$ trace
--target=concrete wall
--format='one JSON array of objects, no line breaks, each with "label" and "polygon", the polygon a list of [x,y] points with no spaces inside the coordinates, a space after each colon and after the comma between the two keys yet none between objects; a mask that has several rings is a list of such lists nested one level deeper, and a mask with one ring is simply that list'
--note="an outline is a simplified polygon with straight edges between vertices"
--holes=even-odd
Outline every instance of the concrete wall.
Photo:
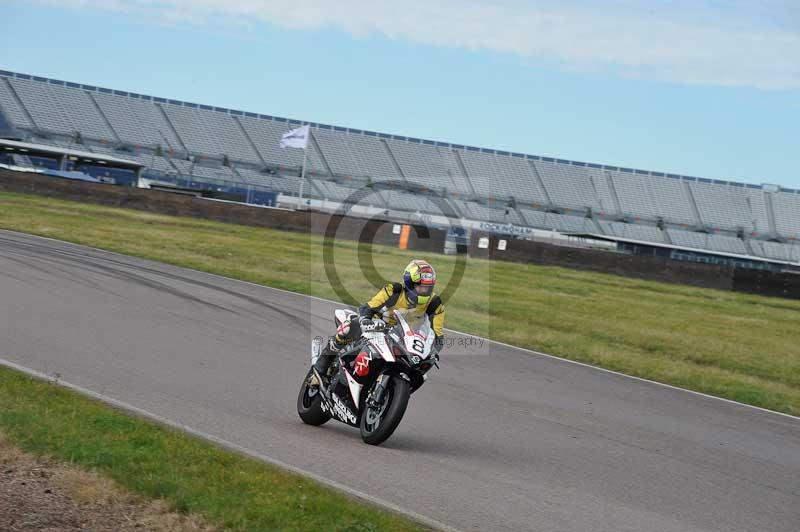
[{"label": "concrete wall", "polygon": [[781,297],[795,299],[800,299],[800,275],[796,274],[783,274],[777,275],[769,272],[741,269],[736,269],[732,279],[733,290],[776,297]]},{"label": "concrete wall", "polygon": [[[475,256],[515,262],[564,267],[614,274],[628,277],[728,290],[732,289],[733,268],[697,263],[681,262],[651,257],[631,255],[606,251],[567,247],[540,242],[520,240],[507,240],[507,249],[503,251],[496,249],[500,238],[492,234],[473,232],[470,245],[470,255]],[[488,237],[490,245],[488,249],[478,249],[478,240],[482,237]]]},{"label": "concrete wall", "polygon": [[[0,191],[34,194],[56,198],[74,200],[109,206],[122,207],[163,214],[194,217],[230,223],[323,235],[328,234],[339,239],[364,241],[388,245],[398,245],[400,235],[392,234],[394,223],[379,219],[369,220],[317,213],[267,208],[210,200],[187,195],[155,190],[90,183],[57,178],[32,173],[18,172],[0,169]],[[446,231],[419,226],[412,226],[408,249],[442,253]]]}]

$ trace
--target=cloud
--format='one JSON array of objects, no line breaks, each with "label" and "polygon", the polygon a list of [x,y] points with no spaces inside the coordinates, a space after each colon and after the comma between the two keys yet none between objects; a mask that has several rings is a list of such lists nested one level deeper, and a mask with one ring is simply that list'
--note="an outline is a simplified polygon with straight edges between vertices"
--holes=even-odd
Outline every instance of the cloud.
[{"label": "cloud", "polygon": [[508,54],[573,70],[603,71],[622,76],[689,84],[756,87],[763,89],[800,89],[800,7],[795,0],[652,0],[645,2],[630,0],[549,0],[535,1],[513,0],[486,1],[472,0],[370,0],[58,0],[57,5],[148,14],[173,23],[206,24],[242,24],[265,23],[288,29],[304,30],[339,29],[357,38],[381,37],[427,45]]}]

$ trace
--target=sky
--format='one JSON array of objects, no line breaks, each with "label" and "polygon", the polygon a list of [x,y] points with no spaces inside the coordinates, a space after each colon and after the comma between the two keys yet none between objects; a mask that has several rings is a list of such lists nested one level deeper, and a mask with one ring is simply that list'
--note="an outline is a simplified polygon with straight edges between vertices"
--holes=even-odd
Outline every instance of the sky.
[{"label": "sky", "polygon": [[20,72],[205,104],[329,124],[573,160],[800,189],[800,3],[795,0],[604,0],[483,1],[475,0],[335,0],[0,0],[0,69]]}]

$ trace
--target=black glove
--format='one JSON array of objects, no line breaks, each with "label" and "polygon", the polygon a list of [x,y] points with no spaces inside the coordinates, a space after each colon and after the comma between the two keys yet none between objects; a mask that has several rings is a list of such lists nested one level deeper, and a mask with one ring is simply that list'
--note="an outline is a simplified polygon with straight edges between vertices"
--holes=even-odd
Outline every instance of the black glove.
[{"label": "black glove", "polygon": [[377,323],[373,321],[372,317],[363,316],[359,319],[359,323],[361,327],[362,332],[371,332],[377,330]]},{"label": "black glove", "polygon": [[437,364],[440,359],[439,355],[444,345],[444,336],[440,336],[436,337],[431,347],[431,353],[430,357],[433,362]]}]

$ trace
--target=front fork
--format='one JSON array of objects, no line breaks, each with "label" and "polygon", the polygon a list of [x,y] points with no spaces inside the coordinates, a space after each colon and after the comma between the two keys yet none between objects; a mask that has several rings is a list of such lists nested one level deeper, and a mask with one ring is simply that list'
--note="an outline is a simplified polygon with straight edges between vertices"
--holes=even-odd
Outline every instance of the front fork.
[{"label": "front fork", "polygon": [[377,407],[382,405],[390,377],[387,373],[382,373],[377,379],[372,391],[367,400],[367,404],[372,407]]}]

